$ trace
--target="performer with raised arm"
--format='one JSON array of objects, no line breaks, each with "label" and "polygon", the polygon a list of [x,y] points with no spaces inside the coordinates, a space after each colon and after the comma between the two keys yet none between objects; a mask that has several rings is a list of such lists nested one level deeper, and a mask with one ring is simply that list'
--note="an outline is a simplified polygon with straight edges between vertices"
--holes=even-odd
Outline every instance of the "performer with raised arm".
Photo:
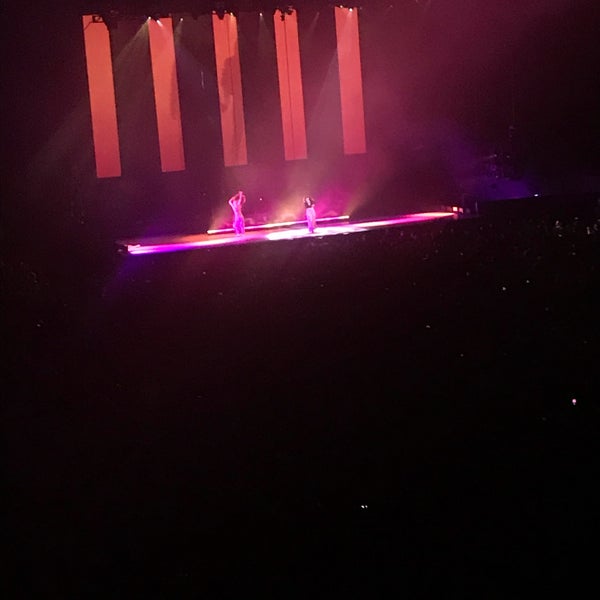
[{"label": "performer with raised arm", "polygon": [[245,233],[245,222],[242,207],[246,200],[245,194],[240,189],[235,195],[230,198],[228,202],[232,209],[234,215],[233,228],[237,236]]},{"label": "performer with raised arm", "polygon": [[303,201],[306,211],[306,217],[308,229],[310,233],[314,233],[316,225],[316,220],[315,201],[308,195],[304,197]]}]

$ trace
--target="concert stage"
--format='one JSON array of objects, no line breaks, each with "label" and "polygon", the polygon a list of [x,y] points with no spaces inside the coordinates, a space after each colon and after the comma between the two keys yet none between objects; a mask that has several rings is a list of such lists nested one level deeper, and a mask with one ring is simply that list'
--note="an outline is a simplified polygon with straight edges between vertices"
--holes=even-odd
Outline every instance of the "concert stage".
[{"label": "concert stage", "polygon": [[348,216],[317,219],[317,227],[314,233],[309,233],[305,221],[297,221],[281,223],[272,223],[247,227],[245,235],[237,235],[230,229],[209,230],[205,233],[167,236],[121,240],[117,242],[118,247],[133,255],[172,252],[188,250],[212,248],[216,246],[235,245],[270,241],[289,240],[301,238],[320,238],[332,235],[351,234],[381,228],[387,228],[438,220],[458,218],[456,212],[425,212],[402,215],[390,218],[352,222]]}]

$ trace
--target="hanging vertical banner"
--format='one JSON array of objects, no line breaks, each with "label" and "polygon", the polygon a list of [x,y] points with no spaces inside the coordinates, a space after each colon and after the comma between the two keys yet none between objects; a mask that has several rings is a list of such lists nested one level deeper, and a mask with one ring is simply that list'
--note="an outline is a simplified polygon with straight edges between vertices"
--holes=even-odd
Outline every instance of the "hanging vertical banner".
[{"label": "hanging vertical banner", "polygon": [[172,20],[169,16],[158,20],[148,19],[149,40],[155,103],[161,164],[162,172],[185,170],[185,165],[176,64]]},{"label": "hanging vertical banner", "polygon": [[114,81],[113,75],[109,31],[102,19],[93,15],[83,15],[82,19],[91,114],[93,140],[95,157],[96,172],[97,178],[116,177],[121,176],[121,164],[116,109]]},{"label": "hanging vertical banner", "polygon": [[340,87],[343,137],[344,154],[358,154],[366,152],[366,144],[362,82],[358,19],[358,10],[335,6],[335,16]]},{"label": "hanging vertical banner", "polygon": [[242,91],[241,73],[238,42],[237,19],[232,13],[225,13],[222,18],[213,12],[212,19],[216,65],[220,106],[222,141],[225,166],[244,165],[248,162]]},{"label": "hanging vertical banner", "polygon": [[297,18],[296,9],[285,12],[278,10],[273,14],[276,46],[277,62],[285,160],[303,159],[307,157],[307,147],[303,92]]}]

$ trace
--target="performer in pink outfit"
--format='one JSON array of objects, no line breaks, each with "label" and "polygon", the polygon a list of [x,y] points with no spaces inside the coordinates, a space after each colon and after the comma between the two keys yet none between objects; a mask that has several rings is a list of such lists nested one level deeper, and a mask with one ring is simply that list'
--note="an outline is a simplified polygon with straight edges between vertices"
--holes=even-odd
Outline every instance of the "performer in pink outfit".
[{"label": "performer in pink outfit", "polygon": [[316,225],[316,218],[315,203],[313,199],[309,196],[305,196],[303,201],[306,211],[306,218],[309,232],[314,233]]},{"label": "performer in pink outfit", "polygon": [[246,200],[245,194],[240,190],[237,194],[231,197],[228,202],[232,209],[234,214],[233,227],[237,236],[245,233],[245,222],[244,217],[242,211],[242,207]]}]

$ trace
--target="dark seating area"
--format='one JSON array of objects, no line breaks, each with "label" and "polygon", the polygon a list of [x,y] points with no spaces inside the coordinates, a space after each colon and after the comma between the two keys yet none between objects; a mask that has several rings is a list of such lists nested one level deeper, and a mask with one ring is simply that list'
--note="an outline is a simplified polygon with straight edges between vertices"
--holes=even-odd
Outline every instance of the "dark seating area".
[{"label": "dark seating area", "polygon": [[228,597],[247,590],[287,597],[318,593],[336,597],[371,596],[516,598],[527,590],[576,589],[590,578],[598,521],[598,334],[600,217],[594,201],[573,214],[555,202],[549,212],[494,211],[483,216],[361,233],[149,256],[128,256],[104,240],[88,239],[77,229],[42,251],[15,247],[3,260],[8,349],[3,424],[8,463],[10,539],[22,591],[32,587],[50,597]]}]

